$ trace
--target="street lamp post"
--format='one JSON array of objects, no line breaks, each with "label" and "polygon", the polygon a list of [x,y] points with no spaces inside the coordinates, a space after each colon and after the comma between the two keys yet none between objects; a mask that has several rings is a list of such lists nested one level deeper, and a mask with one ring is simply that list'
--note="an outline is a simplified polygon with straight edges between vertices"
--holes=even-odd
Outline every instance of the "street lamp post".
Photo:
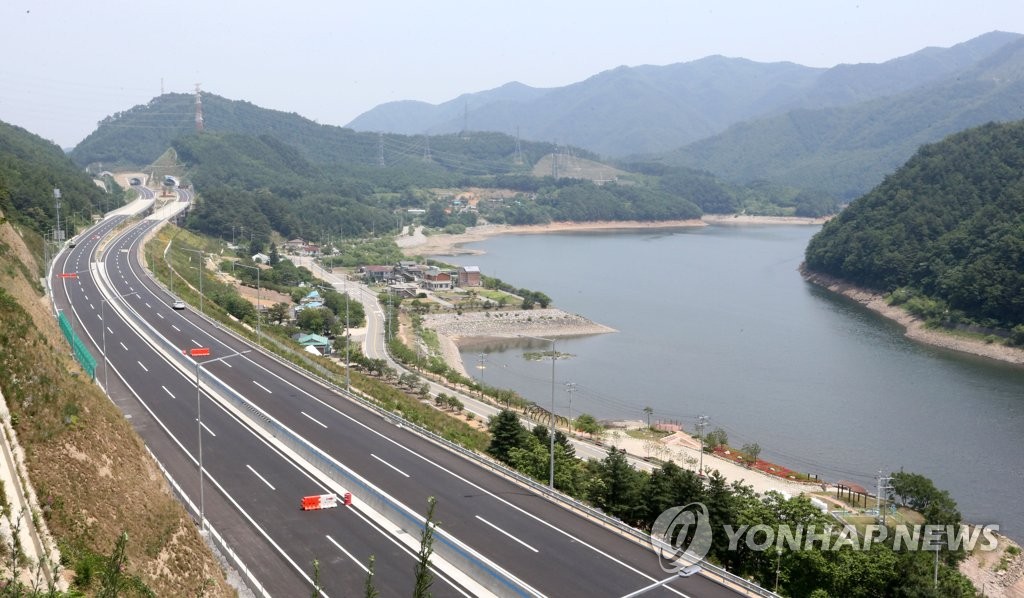
[{"label": "street lamp post", "polygon": [[199,475],[200,505],[200,518],[201,532],[205,532],[206,528],[205,515],[204,486],[204,475],[202,443],[201,398],[200,369],[211,364],[250,352],[251,350],[236,352],[229,355],[201,362],[195,359],[196,357],[209,355],[209,348],[198,348],[190,350],[195,362],[197,397],[197,425],[198,447]]},{"label": "street lamp post", "polygon": [[556,341],[552,338],[537,337],[528,335],[520,335],[520,336],[549,342],[551,345],[551,362],[552,366],[551,375],[551,402],[549,435],[550,441],[549,487],[554,490],[555,453],[554,451],[556,426],[555,415],[555,362],[557,354],[556,349]]}]

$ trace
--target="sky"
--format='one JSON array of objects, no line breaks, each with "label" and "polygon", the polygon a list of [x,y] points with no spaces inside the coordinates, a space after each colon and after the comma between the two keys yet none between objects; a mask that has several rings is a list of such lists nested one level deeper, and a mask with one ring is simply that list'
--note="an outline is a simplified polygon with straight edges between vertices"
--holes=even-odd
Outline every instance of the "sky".
[{"label": "sky", "polygon": [[467,92],[488,90],[514,80],[536,87],[564,86],[621,65],[672,64],[718,54],[764,62],[787,61],[825,68],[842,63],[881,62],[931,46],[948,47],[994,30],[1024,33],[1024,0],[796,0],[612,1],[598,0],[435,0],[427,1],[253,0],[1,0],[0,15],[0,118],[70,149],[95,129],[99,120],[168,92],[192,92],[198,82],[204,91],[274,109],[295,112],[324,124],[345,125],[361,113],[388,101],[413,100],[440,103]]}]

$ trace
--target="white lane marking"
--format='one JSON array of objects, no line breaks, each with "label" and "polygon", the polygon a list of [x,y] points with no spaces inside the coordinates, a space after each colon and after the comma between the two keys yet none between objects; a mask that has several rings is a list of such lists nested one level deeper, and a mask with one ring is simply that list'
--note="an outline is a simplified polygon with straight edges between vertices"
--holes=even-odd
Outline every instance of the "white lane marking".
[{"label": "white lane marking", "polygon": [[134,292],[134,288],[131,286],[129,286],[129,290],[133,292]]},{"label": "white lane marking", "polygon": [[144,371],[148,372],[150,370],[143,365],[141,361],[137,361],[137,362]]},{"label": "white lane marking", "polygon": [[324,536],[341,551],[347,556],[366,573],[369,574],[369,569],[365,566],[357,559],[347,550],[343,547],[329,535]]},{"label": "white lane marking", "polygon": [[258,386],[262,389],[269,394],[272,394],[272,391],[271,391],[267,388],[261,384],[254,380],[253,379],[253,383]]},{"label": "white lane marking", "polygon": [[103,319],[100,313],[96,313],[97,317],[101,322]]},{"label": "white lane marking", "polygon": [[166,386],[161,385],[161,388],[173,399],[177,398],[166,388]]},{"label": "white lane marking", "polygon": [[233,366],[229,363],[226,361],[222,361],[221,363],[226,366],[230,368],[233,368]]},{"label": "white lane marking", "polygon": [[312,421],[326,429],[328,426],[319,421],[303,411],[300,411],[301,414]]},{"label": "white lane marking", "polygon": [[119,342],[119,343],[126,352],[128,349],[124,344],[123,342]]},{"label": "white lane marking", "polygon": [[106,329],[108,333],[113,334],[112,328],[108,327]]},{"label": "white lane marking", "polygon": [[147,306],[146,307],[151,309],[152,308],[150,304],[147,302],[145,302],[143,303]]},{"label": "white lane marking", "polygon": [[202,346],[199,342],[194,339],[191,339],[192,342],[198,347],[202,347]]},{"label": "white lane marking", "polygon": [[[580,545],[585,547],[614,563],[650,581],[657,581],[654,577],[644,572],[601,549],[568,532],[515,504],[465,477],[430,459],[390,437],[347,414],[298,386],[288,383],[295,389],[339,415],[396,447],[403,450],[472,487],[525,516]],[[674,594],[688,598],[687,595],[673,588],[667,588]],[[284,379],[269,370],[265,370],[283,381]]]},{"label": "white lane marking", "polygon": [[395,471],[407,478],[411,476],[410,475],[379,457],[372,453],[369,455]]},{"label": "white lane marking", "polygon": [[95,308],[93,304],[91,302],[90,305],[91,310],[95,311]]},{"label": "white lane marking", "polygon": [[247,463],[246,467],[272,490],[276,490],[276,488],[272,485],[261,475]]},{"label": "white lane marking", "polygon": [[525,547],[537,554],[539,551],[525,542],[508,532],[504,530],[483,518],[476,514],[477,519]]},{"label": "white lane marking", "polygon": [[159,312],[158,311],[156,315],[162,319],[164,319],[164,316]]},{"label": "white lane marking", "polygon": [[202,422],[199,422],[203,429],[205,429],[211,436],[216,437],[216,434]]},{"label": "white lane marking", "polygon": [[83,293],[84,298],[88,301],[89,300],[88,295]]},{"label": "white lane marking", "polygon": [[173,327],[176,331],[181,332],[181,331],[177,326],[172,324],[172,329]]}]

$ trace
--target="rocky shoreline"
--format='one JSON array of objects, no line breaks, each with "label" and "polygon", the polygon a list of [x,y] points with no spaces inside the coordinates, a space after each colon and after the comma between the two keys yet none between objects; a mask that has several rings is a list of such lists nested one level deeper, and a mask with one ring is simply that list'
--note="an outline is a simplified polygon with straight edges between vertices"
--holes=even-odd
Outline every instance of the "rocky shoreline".
[{"label": "rocky shoreline", "polygon": [[545,337],[550,338],[611,333],[616,329],[592,321],[582,316],[554,308],[531,310],[513,310],[431,314],[424,316],[422,326],[434,330],[438,335],[444,360],[452,367],[467,374],[458,349],[460,342],[484,338],[513,338],[524,336]]},{"label": "rocky shoreline", "polygon": [[1019,365],[1024,364],[1024,349],[958,336],[926,327],[925,322],[900,307],[888,304],[882,294],[865,289],[831,276],[809,271],[802,264],[800,271],[805,280],[858,302],[873,311],[903,326],[907,337],[913,340],[946,349],[962,352]]}]

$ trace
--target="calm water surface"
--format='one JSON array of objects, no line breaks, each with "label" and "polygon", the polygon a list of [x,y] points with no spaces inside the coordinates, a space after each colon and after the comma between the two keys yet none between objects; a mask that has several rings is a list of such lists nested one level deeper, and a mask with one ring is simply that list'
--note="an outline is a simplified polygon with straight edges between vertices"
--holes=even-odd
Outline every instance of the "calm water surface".
[{"label": "calm water surface", "polygon": [[[797,271],[806,244],[819,227],[776,226],[748,227],[713,226],[700,229],[500,236],[470,246],[486,250],[486,255],[442,258],[451,263],[480,266],[483,272],[519,286],[544,291],[562,308],[618,329],[618,333],[558,340],[557,350],[574,355],[556,365],[556,409],[563,415],[570,407],[565,382],[576,382],[571,413],[588,412],[600,418],[642,419],[645,405],[654,408],[654,420],[678,420],[690,431],[698,415],[708,415],[711,427],[724,427],[733,446],[758,441],[764,458],[832,480],[850,479],[872,488],[876,472],[903,469],[927,475],[954,496],[967,520],[1001,524],[1003,531],[1020,540],[1024,535],[1024,370],[914,343],[904,338],[900,328],[856,304],[804,282]],[[546,343],[530,341],[465,347],[462,356],[470,373],[478,373],[479,353],[487,353],[483,377],[488,384],[512,388],[542,405],[551,404],[551,362],[528,362],[521,357],[525,346],[546,351]]]}]

